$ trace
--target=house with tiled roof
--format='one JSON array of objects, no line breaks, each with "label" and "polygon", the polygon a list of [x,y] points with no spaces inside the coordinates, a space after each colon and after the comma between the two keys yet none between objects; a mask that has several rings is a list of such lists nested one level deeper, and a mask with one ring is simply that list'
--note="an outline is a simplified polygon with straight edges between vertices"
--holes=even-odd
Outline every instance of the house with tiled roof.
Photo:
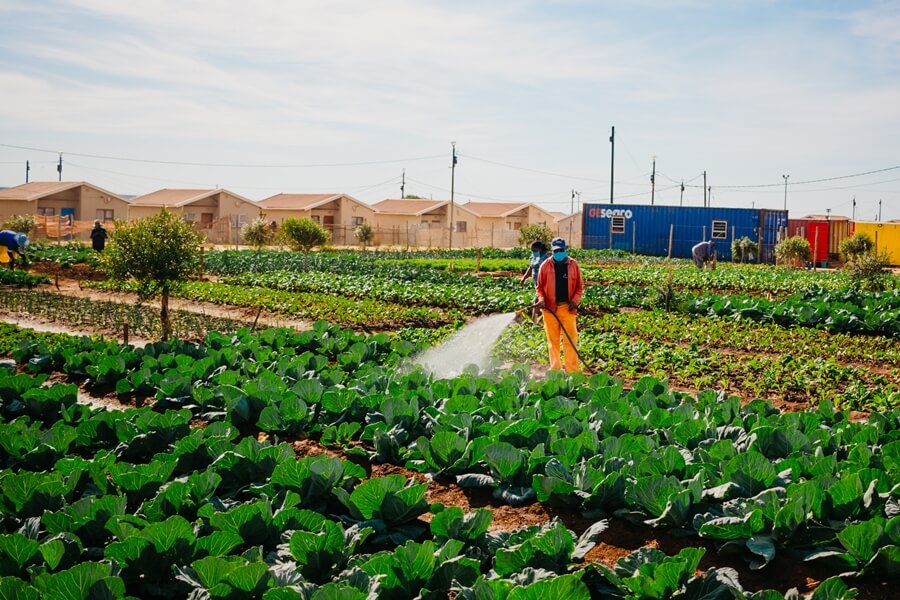
[{"label": "house with tiled roof", "polygon": [[452,213],[453,230],[452,235],[452,247],[457,248],[476,246],[474,232],[478,217],[462,205],[445,200],[421,199],[386,199],[372,205],[375,212],[376,240],[379,244],[422,247],[448,247],[451,242],[450,226]]},{"label": "house with tiled roof", "polygon": [[117,194],[83,181],[37,181],[0,190],[0,222],[11,216],[28,214],[36,216],[36,231],[32,234],[38,238],[85,239],[95,220],[108,222],[127,219],[129,202]]},{"label": "house with tiled roof", "polygon": [[258,202],[264,217],[279,226],[288,218],[310,218],[330,232],[332,245],[352,245],[356,243],[354,232],[357,227],[365,222],[374,225],[375,210],[370,206],[349,195],[340,193],[316,194],[280,193]]},{"label": "house with tiled roof", "polygon": [[207,236],[207,242],[229,244],[240,242],[240,229],[247,223],[260,216],[261,210],[258,204],[242,196],[224,189],[167,189],[155,191],[132,199],[129,209],[129,220],[147,217],[164,210],[181,215],[185,221],[194,223],[197,229]]}]

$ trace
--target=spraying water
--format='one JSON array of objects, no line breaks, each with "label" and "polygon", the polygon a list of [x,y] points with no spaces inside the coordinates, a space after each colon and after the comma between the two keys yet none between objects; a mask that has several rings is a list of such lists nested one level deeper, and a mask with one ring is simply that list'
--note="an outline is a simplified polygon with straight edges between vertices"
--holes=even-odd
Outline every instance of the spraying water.
[{"label": "spraying water", "polygon": [[490,351],[506,327],[512,323],[516,316],[515,311],[480,318],[459,330],[443,343],[426,351],[416,358],[415,363],[422,366],[433,374],[435,378],[450,378],[460,374],[467,365],[476,365],[480,371],[486,370],[490,362]]}]

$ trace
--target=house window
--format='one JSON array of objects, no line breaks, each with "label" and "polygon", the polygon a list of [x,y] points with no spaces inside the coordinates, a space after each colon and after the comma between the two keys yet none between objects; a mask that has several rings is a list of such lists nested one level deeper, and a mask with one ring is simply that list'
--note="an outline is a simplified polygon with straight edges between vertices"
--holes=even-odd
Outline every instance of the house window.
[{"label": "house window", "polygon": [[712,239],[717,240],[723,240],[727,239],[728,228],[727,221],[723,220],[712,220]]},{"label": "house window", "polygon": [[102,222],[113,221],[114,219],[114,209],[96,209],[96,219]]},{"label": "house window", "polygon": [[[232,222],[233,226],[240,228],[245,224],[246,220],[246,215],[242,214],[232,214]],[[209,216],[212,216],[211,212]],[[210,219],[210,225],[212,220]]]},{"label": "house window", "polygon": [[522,223],[520,222],[517,222],[513,223],[513,230],[517,231],[521,229],[522,227]]},{"label": "house window", "polygon": [[354,229],[355,228],[364,224],[365,222],[365,218],[363,217],[352,217],[351,220],[351,225]]},{"label": "house window", "polygon": [[187,223],[191,223],[196,222],[196,213],[185,213],[184,216],[184,221]]},{"label": "house window", "polygon": [[457,221],[456,224],[456,231],[460,233],[466,233],[467,231],[467,222],[465,221]]},{"label": "house window", "polygon": [[38,208],[38,210],[37,214],[41,216],[55,216],[55,208],[51,207],[46,207],[48,208]]},{"label": "house window", "polygon": [[626,221],[624,216],[612,216],[611,219],[611,230],[613,234],[624,234],[626,229],[625,225]]},{"label": "house window", "polygon": [[321,224],[320,223],[321,220],[319,215],[311,215],[312,220],[317,224]]}]

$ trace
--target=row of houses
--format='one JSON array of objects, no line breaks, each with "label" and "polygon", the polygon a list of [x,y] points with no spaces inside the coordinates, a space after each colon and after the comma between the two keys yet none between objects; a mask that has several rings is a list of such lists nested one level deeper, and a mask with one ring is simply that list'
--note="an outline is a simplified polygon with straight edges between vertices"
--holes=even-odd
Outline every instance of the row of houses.
[{"label": "row of houses", "polygon": [[418,199],[387,199],[371,205],[360,201],[347,194],[299,194],[281,193],[256,202],[226,189],[162,189],[140,196],[127,198],[86,182],[32,182],[19,186],[0,190],[0,220],[19,214],[36,214],[38,225],[37,237],[68,239],[83,239],[95,220],[106,222],[143,218],[165,210],[179,214],[205,234],[210,243],[235,244],[240,242],[240,229],[245,223],[261,217],[278,227],[288,218],[311,218],[331,233],[332,245],[356,245],[353,232],[361,223],[370,223],[375,233],[375,244],[410,247],[513,247],[519,245],[518,232],[524,225],[541,224],[550,226],[554,233],[567,238],[577,245],[581,238],[581,212],[571,215],[549,211],[530,203],[476,202],[452,203],[448,200]]}]

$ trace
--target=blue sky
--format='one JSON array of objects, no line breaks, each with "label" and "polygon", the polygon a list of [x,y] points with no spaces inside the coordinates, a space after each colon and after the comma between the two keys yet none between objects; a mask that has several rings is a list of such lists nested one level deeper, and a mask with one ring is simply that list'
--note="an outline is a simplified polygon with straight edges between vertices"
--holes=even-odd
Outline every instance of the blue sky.
[{"label": "blue sky", "polygon": [[122,194],[140,194],[164,187],[225,187],[254,200],[282,192],[346,192],[368,203],[400,195],[400,175],[405,168],[407,194],[449,199],[451,140],[457,143],[456,200],[530,201],[552,210],[569,211],[573,188],[584,202],[609,202],[610,126],[616,126],[615,202],[649,203],[652,158],[657,157],[656,203],[677,205],[683,178],[685,205],[702,205],[704,170],[714,205],[782,208],[788,173],[787,204],[793,215],[831,211],[850,216],[855,195],[858,218],[876,218],[881,199],[883,220],[900,218],[900,2],[862,1],[689,0],[440,2],[427,0],[341,1],[42,0],[4,0],[0,5],[0,186],[23,184],[26,159],[32,162],[31,180],[56,180],[55,152],[63,151],[64,179],[88,181]]}]

